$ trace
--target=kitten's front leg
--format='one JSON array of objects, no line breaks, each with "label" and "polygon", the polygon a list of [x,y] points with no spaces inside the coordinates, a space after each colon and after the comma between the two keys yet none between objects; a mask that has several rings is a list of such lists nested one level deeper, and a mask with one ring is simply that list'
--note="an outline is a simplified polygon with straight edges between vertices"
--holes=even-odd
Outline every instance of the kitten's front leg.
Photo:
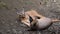
[{"label": "kitten's front leg", "polygon": [[24,24],[28,26],[29,27],[30,27],[30,23],[26,22],[21,22]]}]

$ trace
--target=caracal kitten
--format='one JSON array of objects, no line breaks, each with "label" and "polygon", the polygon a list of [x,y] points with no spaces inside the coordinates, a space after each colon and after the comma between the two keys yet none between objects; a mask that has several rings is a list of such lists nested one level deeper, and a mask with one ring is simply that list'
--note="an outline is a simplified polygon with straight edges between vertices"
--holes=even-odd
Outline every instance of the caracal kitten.
[{"label": "caracal kitten", "polygon": [[[56,19],[52,19],[47,17],[42,16],[42,15],[37,13],[37,11],[33,10],[24,12],[24,10],[21,12],[17,12],[19,19],[19,21],[20,19],[22,23],[23,23],[32,29],[44,29],[51,25],[51,24],[56,22],[59,21],[60,21],[60,20]],[[30,17],[33,19],[31,23],[30,22],[29,18],[30,20],[29,16]]]}]

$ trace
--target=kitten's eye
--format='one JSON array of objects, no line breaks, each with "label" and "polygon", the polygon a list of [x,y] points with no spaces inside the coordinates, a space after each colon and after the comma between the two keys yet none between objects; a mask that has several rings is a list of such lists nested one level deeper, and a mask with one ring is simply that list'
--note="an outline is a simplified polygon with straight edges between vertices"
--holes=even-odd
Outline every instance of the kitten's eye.
[{"label": "kitten's eye", "polygon": [[37,19],[40,19],[40,17],[37,17]]},{"label": "kitten's eye", "polygon": [[35,17],[38,19],[40,19],[40,17],[38,16]]},{"label": "kitten's eye", "polygon": [[18,16],[21,18],[26,18],[23,16]]},{"label": "kitten's eye", "polygon": [[21,17],[24,18],[26,17]]}]

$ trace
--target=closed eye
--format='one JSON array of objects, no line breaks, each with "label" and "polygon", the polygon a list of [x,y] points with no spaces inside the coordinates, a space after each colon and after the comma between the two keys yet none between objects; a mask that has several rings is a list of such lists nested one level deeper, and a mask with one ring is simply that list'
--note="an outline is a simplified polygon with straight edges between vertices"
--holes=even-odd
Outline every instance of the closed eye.
[{"label": "closed eye", "polygon": [[35,17],[38,19],[40,19],[40,17],[38,16]]}]

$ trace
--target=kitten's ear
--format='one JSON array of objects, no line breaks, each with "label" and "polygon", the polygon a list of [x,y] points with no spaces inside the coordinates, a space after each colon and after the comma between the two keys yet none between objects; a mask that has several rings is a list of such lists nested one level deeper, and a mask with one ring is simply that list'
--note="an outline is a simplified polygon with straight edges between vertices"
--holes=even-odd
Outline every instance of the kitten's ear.
[{"label": "kitten's ear", "polygon": [[24,7],[21,12],[21,13],[25,15]]}]

